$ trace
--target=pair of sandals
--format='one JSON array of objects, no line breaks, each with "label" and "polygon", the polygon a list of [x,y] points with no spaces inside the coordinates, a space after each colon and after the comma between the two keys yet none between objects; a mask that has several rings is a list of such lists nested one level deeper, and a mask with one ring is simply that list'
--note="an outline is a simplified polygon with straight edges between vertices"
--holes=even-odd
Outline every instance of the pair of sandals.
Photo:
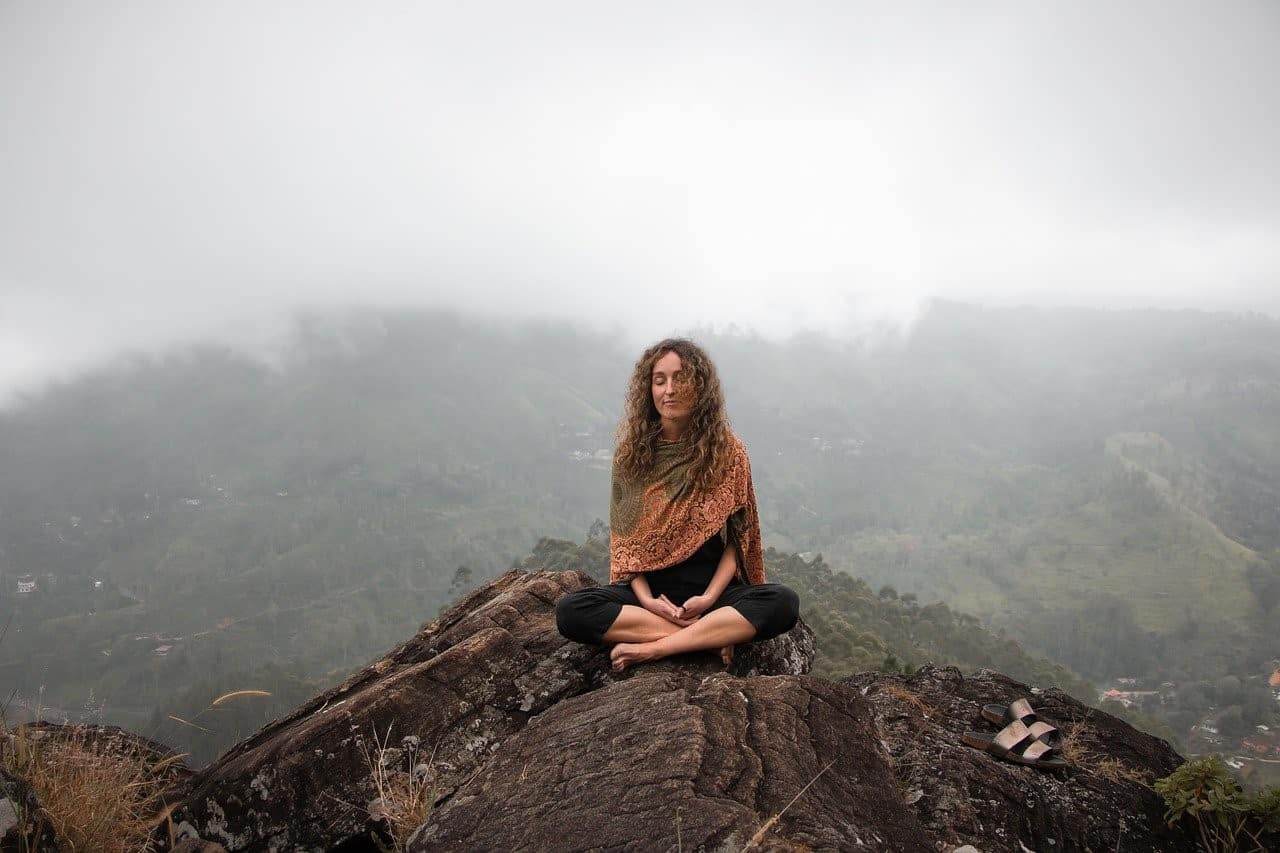
[{"label": "pair of sandals", "polygon": [[994,735],[977,732],[967,732],[961,737],[964,744],[1010,762],[1036,768],[1053,770],[1066,768],[1070,765],[1060,754],[1061,736],[1058,729],[1040,720],[1027,699],[1021,698],[1006,706],[988,703],[982,710],[983,718],[1004,728]]}]

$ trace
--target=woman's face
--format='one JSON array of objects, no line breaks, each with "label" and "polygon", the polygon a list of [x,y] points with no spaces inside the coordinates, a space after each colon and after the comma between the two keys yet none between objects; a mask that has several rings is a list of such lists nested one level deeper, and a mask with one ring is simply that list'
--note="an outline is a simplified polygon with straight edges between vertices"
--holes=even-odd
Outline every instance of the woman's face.
[{"label": "woman's face", "polygon": [[696,402],[696,395],[693,379],[683,368],[680,356],[674,351],[669,351],[654,362],[651,377],[651,387],[653,403],[661,418],[680,421],[690,417]]}]

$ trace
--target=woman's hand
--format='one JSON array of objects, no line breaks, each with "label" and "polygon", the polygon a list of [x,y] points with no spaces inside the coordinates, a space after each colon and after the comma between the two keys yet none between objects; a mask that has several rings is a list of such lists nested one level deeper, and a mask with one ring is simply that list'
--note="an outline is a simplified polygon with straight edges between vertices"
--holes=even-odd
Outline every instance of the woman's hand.
[{"label": "woman's hand", "polygon": [[686,627],[694,622],[696,618],[683,616],[679,613],[680,609],[663,594],[657,598],[649,597],[640,599],[641,605],[647,610],[660,616],[668,621],[681,627]]},{"label": "woman's hand", "polygon": [[716,602],[716,598],[704,593],[687,599],[682,607],[677,608],[676,617],[684,619],[697,619],[706,613]]},{"label": "woman's hand", "polygon": [[680,609],[664,595],[654,598],[646,578],[642,574],[638,574],[631,579],[630,586],[640,606],[646,610],[680,627],[686,627],[693,623],[694,619],[682,617],[676,612]]}]

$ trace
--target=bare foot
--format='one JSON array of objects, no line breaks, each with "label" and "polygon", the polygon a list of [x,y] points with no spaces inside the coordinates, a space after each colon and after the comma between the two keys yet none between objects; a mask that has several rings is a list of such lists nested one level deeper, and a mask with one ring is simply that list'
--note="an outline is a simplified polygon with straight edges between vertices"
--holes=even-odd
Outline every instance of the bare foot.
[{"label": "bare foot", "polygon": [[734,654],[734,646],[728,645],[720,649],[720,657],[723,664],[726,668],[730,666],[732,662]]},{"label": "bare foot", "polygon": [[614,646],[610,654],[612,670],[620,673],[626,670],[631,665],[653,659],[654,655],[649,648],[650,644],[620,643]]}]

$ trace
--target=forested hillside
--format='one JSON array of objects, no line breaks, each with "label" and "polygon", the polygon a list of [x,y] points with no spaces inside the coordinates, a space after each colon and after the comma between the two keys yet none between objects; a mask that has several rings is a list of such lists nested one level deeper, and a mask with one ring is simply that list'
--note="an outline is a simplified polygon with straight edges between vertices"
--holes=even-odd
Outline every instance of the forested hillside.
[{"label": "forested hillside", "polygon": [[[368,313],[301,321],[295,339],[264,361],[209,347],[117,364],[0,411],[0,607],[11,625],[0,646],[0,683],[16,693],[10,712],[97,716],[130,724],[196,713],[224,686],[271,689],[282,701],[342,675],[408,635],[458,593],[523,559],[542,537],[577,540],[606,513],[611,436],[634,351],[614,338],[565,326],[503,326],[442,314]],[[1194,313],[1003,309],[938,304],[906,336],[870,347],[803,336],[781,343],[744,335],[699,335],[719,363],[733,420],[751,452],[767,545],[830,570],[842,609],[811,614],[826,630],[829,658],[878,667],[888,656],[993,665],[1028,679],[1017,667],[1062,665],[1101,686],[1119,677],[1170,685],[1152,709],[1182,729],[1213,715],[1263,723],[1270,708],[1254,695],[1280,650],[1275,624],[1280,588],[1280,324],[1271,319]],[[988,627],[1017,645],[1023,664],[986,640]],[[793,559],[774,555],[782,575]]]}]

